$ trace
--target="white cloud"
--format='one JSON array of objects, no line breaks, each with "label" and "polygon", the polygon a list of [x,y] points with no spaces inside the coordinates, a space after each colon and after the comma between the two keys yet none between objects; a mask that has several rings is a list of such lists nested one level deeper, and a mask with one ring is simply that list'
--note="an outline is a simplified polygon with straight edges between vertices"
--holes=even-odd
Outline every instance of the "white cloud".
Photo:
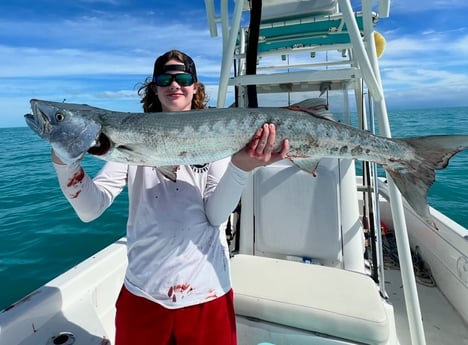
[{"label": "white cloud", "polygon": [[[21,114],[29,110],[29,98],[75,101],[132,111],[141,111],[136,85],[152,74],[154,58],[170,49],[181,49],[193,57],[196,62],[199,76],[211,80],[219,78],[221,48],[219,39],[211,39],[207,27],[196,26],[201,22],[196,20],[179,23],[171,18],[158,17],[162,13],[156,10],[152,13],[141,11],[135,14],[129,13],[120,14],[112,12],[90,12],[86,15],[69,15],[52,20],[48,17],[37,16],[30,18],[19,16],[15,18],[1,18],[0,23],[0,42],[0,87],[3,91],[0,96],[2,125],[24,125],[22,118],[12,115],[20,110]],[[218,94],[214,93],[210,97],[215,99]]]},{"label": "white cloud", "polygon": [[452,9],[460,9],[468,7],[468,3],[464,0],[437,0],[433,1],[421,0],[414,0],[410,2],[403,0],[395,0],[391,2],[390,16],[393,14],[405,13],[424,12],[437,10]]},{"label": "white cloud", "polygon": [[[4,17],[0,13],[0,82],[2,107],[0,114],[2,118],[15,112],[14,108],[24,109],[29,107],[28,100],[34,97],[55,100],[67,99],[91,104],[110,106],[117,110],[122,108],[140,111],[140,107],[136,93],[136,85],[152,73],[154,58],[168,50],[175,48],[183,50],[195,59],[200,79],[206,84],[211,106],[216,104],[217,86],[221,62],[221,40],[210,38],[202,5],[187,6],[186,2],[175,4],[177,11],[155,6],[125,12],[122,8],[131,4],[127,1],[103,0],[84,0],[81,2],[100,3],[110,8],[105,11],[101,9],[56,16],[55,20],[39,15],[32,17],[16,16]],[[382,32],[387,40],[386,50],[380,61],[383,82],[390,105],[413,101],[419,103],[442,100],[452,100],[454,104],[467,103],[466,79],[468,72],[468,33],[466,27],[454,28],[439,27],[433,22],[418,22],[415,16],[415,23],[397,23]],[[391,16],[401,10],[427,11],[434,8],[459,8],[468,6],[464,1],[411,2],[411,6],[402,0],[392,2]],[[232,103],[232,87],[226,101]],[[176,17],[167,13],[180,13]]]},{"label": "white cloud", "polygon": [[386,33],[387,43],[384,54],[380,60],[382,78],[387,99],[388,107],[407,107],[454,106],[468,105],[466,97],[468,93],[468,87],[466,81],[468,77],[468,35],[464,34],[465,29],[444,31],[428,30],[423,34],[416,33],[404,34],[394,32]]}]

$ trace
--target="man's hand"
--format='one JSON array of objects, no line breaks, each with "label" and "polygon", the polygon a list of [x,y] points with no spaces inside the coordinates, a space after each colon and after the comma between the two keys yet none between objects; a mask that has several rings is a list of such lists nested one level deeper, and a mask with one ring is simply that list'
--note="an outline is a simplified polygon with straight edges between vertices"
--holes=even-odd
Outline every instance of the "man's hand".
[{"label": "man's hand", "polygon": [[231,160],[234,165],[245,171],[250,171],[258,167],[268,165],[286,158],[289,147],[289,143],[287,139],[283,140],[280,151],[274,152],[274,150],[276,139],[276,129],[274,124],[264,124],[263,127],[259,128],[252,138],[249,144],[243,149],[233,155]]}]

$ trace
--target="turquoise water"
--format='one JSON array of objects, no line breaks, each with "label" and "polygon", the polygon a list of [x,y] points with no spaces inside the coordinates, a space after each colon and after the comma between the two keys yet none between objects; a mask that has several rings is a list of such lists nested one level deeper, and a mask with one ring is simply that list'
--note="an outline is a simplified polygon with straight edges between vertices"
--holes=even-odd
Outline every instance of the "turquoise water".
[{"label": "turquoise water", "polygon": [[[0,233],[1,237],[0,252],[0,310],[17,300],[122,236],[125,232],[127,205],[126,192],[122,193],[112,206],[102,217],[92,223],[84,223],[79,220],[61,193],[50,160],[50,147],[28,128],[0,128]],[[393,137],[405,137],[414,135],[468,133],[468,107],[390,112]],[[465,169],[468,165],[468,151],[459,154],[452,159],[448,168],[437,173],[437,181],[430,191],[429,200],[432,205],[468,229],[468,207],[466,203],[466,195],[468,191],[468,181]],[[83,161],[83,167],[93,176],[104,162],[92,157],[86,157]]]}]

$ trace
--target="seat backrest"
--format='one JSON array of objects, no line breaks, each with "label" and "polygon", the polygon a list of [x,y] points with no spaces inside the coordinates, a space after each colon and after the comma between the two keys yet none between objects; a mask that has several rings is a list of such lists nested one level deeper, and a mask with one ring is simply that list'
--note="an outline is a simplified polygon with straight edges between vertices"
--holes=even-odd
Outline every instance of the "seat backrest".
[{"label": "seat backrest", "polygon": [[[242,199],[240,246],[240,253],[287,259],[301,260],[333,266],[346,267],[343,259],[347,257],[357,257],[351,268],[359,271],[364,267],[362,242],[360,238],[360,226],[354,167],[353,162],[335,159],[322,159],[317,169],[317,177],[299,169],[287,160],[254,171],[251,183],[247,187]],[[346,197],[345,211],[343,209],[343,177],[347,178],[352,197]],[[346,177],[346,172],[352,168],[353,176]]]},{"label": "seat backrest", "polygon": [[339,208],[339,194],[337,181],[336,160],[328,160],[326,164],[319,164],[316,177],[291,165],[276,165],[271,167],[260,169],[255,173],[254,180],[255,247],[256,251],[267,253],[281,253],[292,256],[317,259],[341,260],[341,242]]}]

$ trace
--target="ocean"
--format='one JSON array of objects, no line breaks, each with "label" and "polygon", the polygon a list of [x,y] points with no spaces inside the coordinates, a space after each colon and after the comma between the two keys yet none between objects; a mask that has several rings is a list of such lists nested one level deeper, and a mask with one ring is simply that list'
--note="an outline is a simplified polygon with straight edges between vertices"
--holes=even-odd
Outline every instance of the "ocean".
[{"label": "ocean", "polygon": [[[89,223],[81,222],[61,193],[50,159],[50,146],[28,128],[0,128],[0,233],[1,237],[0,250],[0,310],[6,307],[124,235],[125,231],[127,210],[127,196],[125,191],[119,196],[111,207],[98,219]],[[389,114],[393,137],[433,134],[468,134],[468,107],[416,110],[390,111]],[[436,182],[429,192],[429,203],[466,228],[468,228],[468,206],[466,200],[468,189],[468,180],[466,170],[468,166],[468,150],[452,158],[448,168],[437,173]],[[102,160],[87,156],[81,164],[92,177],[103,164]]]}]

